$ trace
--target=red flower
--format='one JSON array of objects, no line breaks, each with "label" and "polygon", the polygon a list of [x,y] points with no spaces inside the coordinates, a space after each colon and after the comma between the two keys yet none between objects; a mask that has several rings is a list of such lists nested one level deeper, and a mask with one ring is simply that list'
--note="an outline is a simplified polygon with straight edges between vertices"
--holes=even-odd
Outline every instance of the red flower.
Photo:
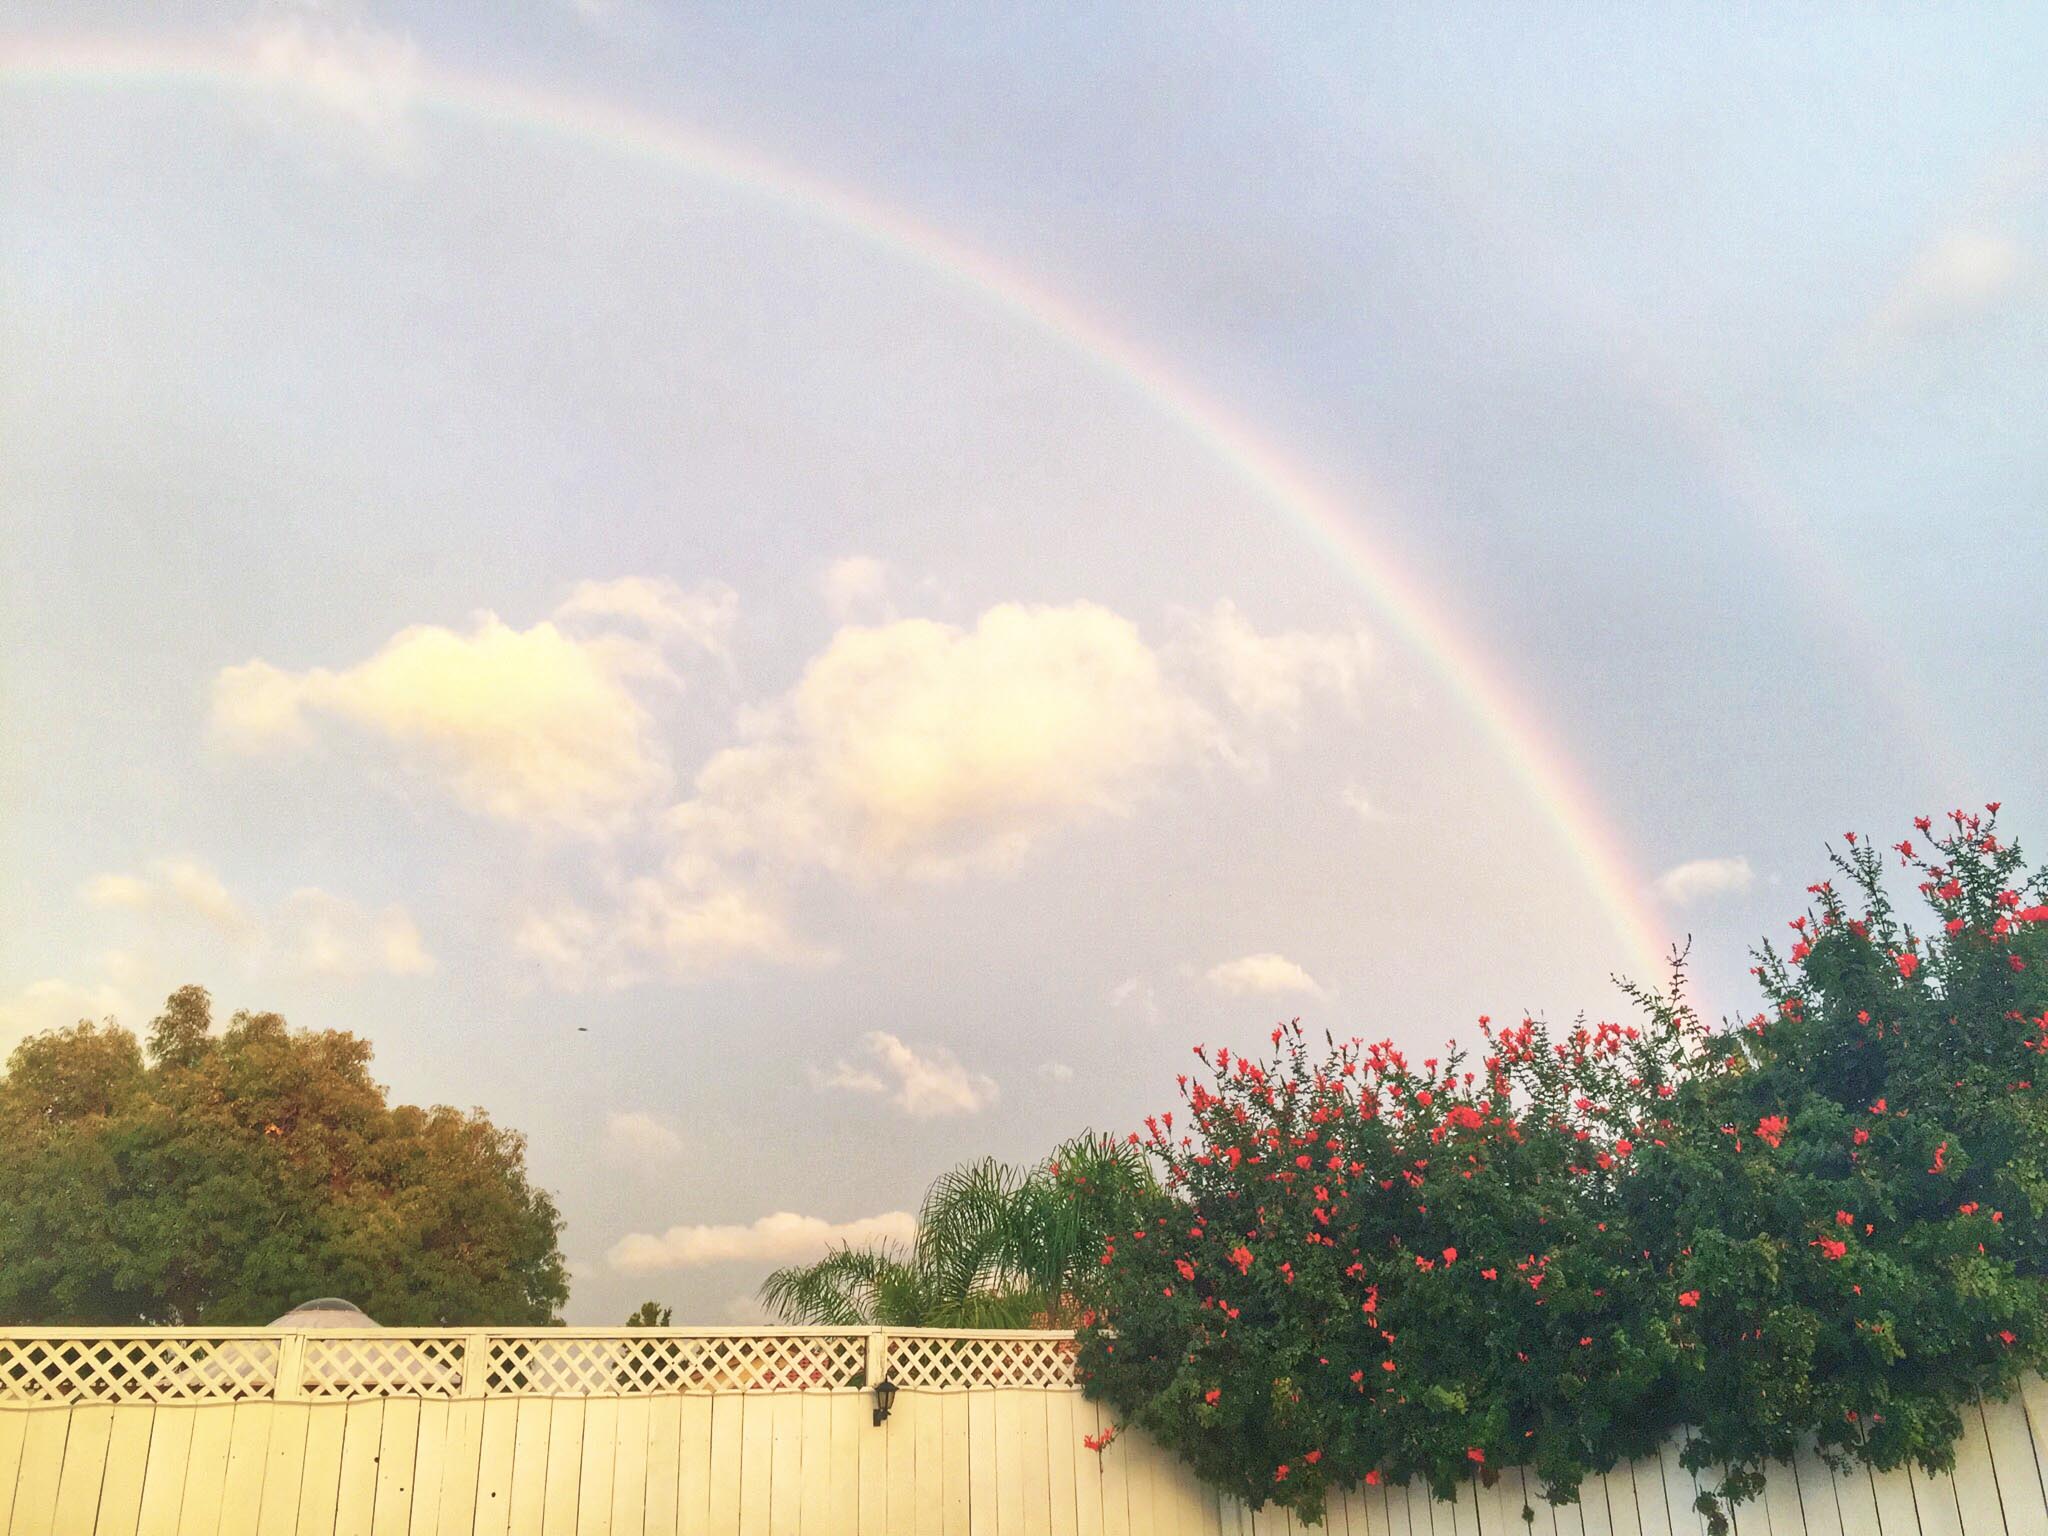
[{"label": "red flower", "polygon": [[1455,1262],[1458,1257],[1458,1250],[1454,1247],[1447,1247],[1442,1250],[1442,1259],[1447,1266]]},{"label": "red flower", "polygon": [[1498,1272],[1495,1268],[1489,1267],[1481,1270],[1482,1278],[1488,1280],[1496,1280]]},{"label": "red flower", "polygon": [[1838,1210],[1835,1214],[1835,1223],[1842,1226],[1853,1226],[1855,1222],[1854,1215],[1844,1210]]},{"label": "red flower", "polygon": [[1687,1308],[1697,1308],[1701,1297],[1701,1291],[1697,1289],[1680,1292],[1678,1299],[1679,1306]]},{"label": "red flower", "polygon": [[1897,968],[1902,979],[1911,979],[1921,963],[1920,957],[1910,952],[1901,952],[1894,956]]},{"label": "red flower", "polygon": [[1379,1486],[1381,1479],[1381,1474],[1377,1469],[1367,1470],[1364,1481],[1367,1486]]},{"label": "red flower", "polygon": [[1319,1449],[1312,1449],[1305,1454],[1303,1458],[1304,1462],[1308,1464],[1313,1465],[1320,1461],[1322,1454]]},{"label": "red flower", "polygon": [[1468,1105],[1460,1105],[1453,1108],[1447,1115],[1447,1122],[1464,1129],[1473,1130],[1481,1128],[1484,1122],[1483,1117],[1477,1110]]},{"label": "red flower", "polygon": [[1822,1238],[1813,1240],[1811,1245],[1820,1248],[1824,1257],[1832,1261],[1838,1261],[1846,1255],[1846,1243],[1835,1239]]},{"label": "red flower", "polygon": [[1484,1464],[1486,1458],[1483,1449],[1476,1447],[1469,1447],[1466,1453],[1467,1459],[1475,1463]]},{"label": "red flower", "polygon": [[1287,1464],[1281,1464],[1275,1469],[1274,1480],[1277,1483],[1283,1481],[1289,1476],[1290,1468]]},{"label": "red flower", "polygon": [[1204,1395],[1205,1402],[1210,1405],[1215,1405],[1220,1401],[1221,1393],[1220,1388],[1211,1388]]},{"label": "red flower", "polygon": [[1228,1258],[1239,1270],[1241,1275],[1247,1274],[1253,1262],[1253,1255],[1247,1247],[1240,1245],[1231,1251]]},{"label": "red flower", "polygon": [[1998,1336],[2008,1348],[2016,1342],[2016,1336],[2011,1330],[2000,1330]]},{"label": "red flower", "polygon": [[1783,1115],[1773,1115],[1760,1118],[1756,1130],[1757,1136],[1774,1148],[1779,1147],[1789,1127],[1789,1121]]}]

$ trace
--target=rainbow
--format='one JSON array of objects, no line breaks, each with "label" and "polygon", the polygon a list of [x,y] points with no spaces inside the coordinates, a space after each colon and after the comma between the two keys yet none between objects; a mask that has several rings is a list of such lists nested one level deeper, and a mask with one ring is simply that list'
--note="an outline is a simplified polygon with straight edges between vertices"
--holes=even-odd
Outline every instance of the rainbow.
[{"label": "rainbow", "polygon": [[[1387,624],[1426,661],[1496,748],[1574,859],[1642,980],[1661,980],[1666,956],[1665,924],[1590,793],[1570,774],[1562,751],[1420,582],[1389,559],[1339,501],[1245,423],[1154,356],[1061,296],[971,245],[868,197],[661,117],[591,97],[454,71],[408,59],[404,79],[405,100],[423,109],[520,132],[550,134],[609,154],[653,162],[736,190],[845,232],[920,268],[1053,341],[1175,424],[1347,571]],[[317,94],[321,86],[290,75],[257,42],[98,38],[0,39],[0,84],[81,88],[195,86],[245,93],[297,88]]]}]

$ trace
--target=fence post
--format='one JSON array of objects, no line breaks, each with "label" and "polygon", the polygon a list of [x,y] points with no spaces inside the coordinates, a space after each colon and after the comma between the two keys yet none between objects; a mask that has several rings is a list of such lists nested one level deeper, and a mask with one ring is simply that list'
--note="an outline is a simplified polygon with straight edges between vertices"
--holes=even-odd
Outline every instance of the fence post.
[{"label": "fence post", "polygon": [[306,1335],[300,1332],[292,1332],[281,1335],[276,1376],[273,1386],[273,1399],[277,1401],[301,1401],[305,1399],[305,1351]]},{"label": "fence post", "polygon": [[489,1367],[489,1334],[482,1330],[470,1330],[463,1335],[462,1370],[458,1396],[463,1399],[480,1399],[486,1396]]},{"label": "fence post", "polygon": [[885,1379],[888,1348],[886,1330],[874,1329],[868,1333],[865,1373],[866,1386],[871,1390]]}]

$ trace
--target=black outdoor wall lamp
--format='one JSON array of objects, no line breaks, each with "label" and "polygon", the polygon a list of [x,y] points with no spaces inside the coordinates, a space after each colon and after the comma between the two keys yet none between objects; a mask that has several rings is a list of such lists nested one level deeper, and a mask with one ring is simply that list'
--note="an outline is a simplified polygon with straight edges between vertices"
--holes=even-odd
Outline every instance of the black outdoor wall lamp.
[{"label": "black outdoor wall lamp", "polygon": [[875,1403],[873,1414],[873,1425],[879,1428],[890,1416],[898,1390],[893,1380],[885,1379],[874,1387],[873,1392]]}]

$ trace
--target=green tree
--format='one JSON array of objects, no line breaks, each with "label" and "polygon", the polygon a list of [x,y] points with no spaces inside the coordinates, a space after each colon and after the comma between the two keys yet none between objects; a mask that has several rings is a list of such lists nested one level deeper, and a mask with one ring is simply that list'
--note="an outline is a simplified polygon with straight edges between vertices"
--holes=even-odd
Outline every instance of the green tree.
[{"label": "green tree", "polygon": [[672,1308],[650,1299],[642,1302],[626,1320],[625,1327],[644,1329],[665,1329],[671,1326],[673,1318]]},{"label": "green tree", "polygon": [[1097,1259],[1105,1234],[1122,1227],[1157,1193],[1150,1165],[1139,1149],[1101,1136],[1084,1135],[1064,1143],[1041,1163],[1024,1168],[985,1158],[950,1171],[929,1187],[920,1210],[916,1238],[910,1246],[844,1247],[809,1265],[784,1268],[771,1274],[760,1289],[763,1301],[785,1321],[845,1325],[992,1327],[1069,1326],[1085,1313],[1096,1286]]},{"label": "green tree", "polygon": [[292,1031],[278,1014],[241,1012],[216,1031],[208,993],[193,985],[173,993],[142,1045],[118,1024],[85,1022],[23,1041],[0,1077],[0,1320],[20,1324],[261,1324],[312,1295],[343,1294],[386,1325],[553,1322],[568,1293],[554,1201],[527,1181],[524,1139],[475,1111],[391,1104],[369,1073],[370,1045],[346,1031]]}]

